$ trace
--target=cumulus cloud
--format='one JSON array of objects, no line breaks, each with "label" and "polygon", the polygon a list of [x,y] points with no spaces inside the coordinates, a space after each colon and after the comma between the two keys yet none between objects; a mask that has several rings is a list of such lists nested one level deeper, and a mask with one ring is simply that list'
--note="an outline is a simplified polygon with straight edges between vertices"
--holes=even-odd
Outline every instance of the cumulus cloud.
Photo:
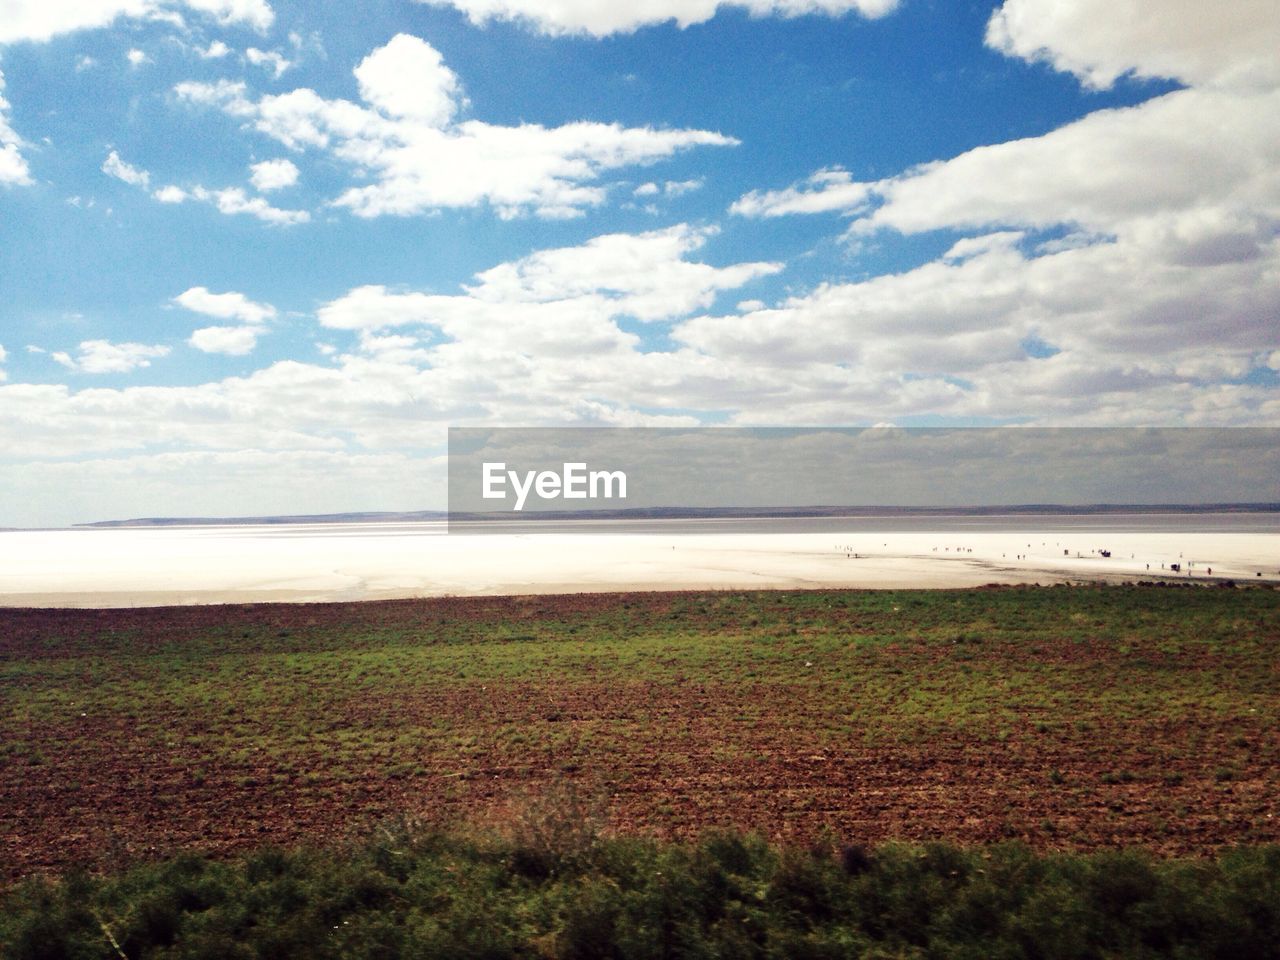
[{"label": "cumulus cloud", "polygon": [[153,193],[153,197],[161,203],[178,204],[191,200],[210,203],[224,215],[247,214],[273,226],[288,226],[309,222],[311,218],[309,211],[277,208],[261,197],[251,197],[240,187],[209,189],[199,185],[189,188],[184,188],[173,185],[166,185]]},{"label": "cumulus cloud", "polygon": [[1102,8],[1089,0],[1070,4],[1009,0],[991,19],[988,42],[1013,55],[1046,60],[1094,86],[1106,86],[1123,74],[1171,77],[1193,85],[1130,107],[1098,111],[1041,136],[985,146],[877,181],[860,182],[844,169],[829,168],[785,189],[749,192],[732,207],[735,214],[760,217],[837,212],[851,219],[851,240],[887,231],[905,234],[946,231],[963,234],[943,256],[906,273],[852,284],[830,284],[771,309],[748,310],[745,316],[695,318],[678,325],[672,337],[705,354],[756,364],[785,364],[814,376],[824,356],[841,358],[836,369],[856,378],[875,370],[895,373],[897,395],[935,385],[937,408],[968,416],[1014,416],[1025,410],[1056,422],[1153,423],[1269,422],[1280,407],[1270,390],[1242,383],[1274,349],[1280,290],[1280,78],[1269,78],[1260,50],[1274,50],[1280,22],[1248,3],[1223,11],[1128,0]]},{"label": "cumulus cloud", "polygon": [[[884,398],[863,401],[864,407],[886,414],[936,412],[975,417],[1037,416],[1045,422],[1190,423],[1267,422],[1280,408],[1269,391],[1225,384],[1246,376],[1275,343],[1274,316],[1280,301],[1280,240],[1270,239],[1256,257],[1207,265],[1168,257],[1161,236],[1136,237],[1071,247],[1047,255],[1031,249],[1023,233],[1005,231],[961,239],[941,258],[904,273],[852,283],[827,284],[772,308],[750,303],[745,314],[696,317],[676,324],[671,338],[721,362],[779,374],[789,369],[794,383],[829,383],[837,393],[859,383],[878,384]],[[781,419],[794,415],[803,390],[789,390],[795,401],[777,404]],[[820,403],[810,408],[818,423],[837,406]]]},{"label": "cumulus cloud", "polygon": [[220,319],[229,320],[233,319],[249,324],[259,324],[275,317],[277,312],[274,306],[254,302],[239,292],[214,293],[202,286],[188,289],[174,298],[175,302],[189,310]]},{"label": "cumulus cloud", "polygon": [[309,222],[310,214],[304,210],[288,210],[274,207],[261,197],[248,197],[241,188],[228,188],[210,191],[200,187],[195,187],[190,192],[195,199],[211,201],[221,213],[228,215],[247,214],[273,225],[292,225]]},{"label": "cumulus cloud", "polygon": [[28,165],[20,150],[22,140],[8,123],[9,102],[3,97],[5,82],[3,72],[0,72],[0,184],[9,185],[30,185],[32,182]]},{"label": "cumulus cloud", "polygon": [[464,13],[473,24],[481,25],[492,20],[519,21],[545,34],[587,34],[600,37],[612,34],[633,32],[639,28],[674,21],[680,29],[712,19],[721,8],[744,9],[754,17],[772,16],[791,17],[815,14],[838,16],[853,12],[871,18],[883,16],[896,9],[900,0],[654,0],[641,4],[616,3],[611,0],[566,0],[549,4],[541,0],[418,0],[434,6],[451,6]]},{"label": "cumulus cloud", "polygon": [[[719,291],[739,288],[754,279],[779,272],[781,264],[760,262],[716,267],[686,259],[705,244],[712,231],[682,226],[640,234],[617,234],[598,237],[576,247],[548,250],[480,272],[461,296],[389,291],[383,286],[363,286],[322,307],[317,315],[323,327],[370,331],[408,325],[436,326],[450,336],[473,338],[485,326],[494,326],[496,335],[510,336],[512,331],[503,329],[504,317],[529,320],[531,327],[546,321],[568,347],[574,342],[573,320],[590,317],[612,329],[612,318],[626,315],[650,323],[684,315],[711,305]],[[551,320],[558,313],[566,319]]]},{"label": "cumulus cloud", "polygon": [[115,150],[111,150],[101,168],[102,172],[125,183],[145,189],[149,188],[150,176],[148,171],[133,166],[123,161]]},{"label": "cumulus cloud", "polygon": [[269,304],[257,303],[238,292],[214,293],[202,286],[188,289],[174,298],[174,302],[194,312],[219,319],[241,321],[239,326],[218,325],[201,328],[194,331],[188,341],[189,345],[203,352],[239,356],[245,355],[255,350],[259,337],[267,331],[263,324],[277,316],[277,310]]},{"label": "cumulus cloud", "polygon": [[264,31],[270,27],[274,21],[274,11],[264,0],[181,0],[184,6],[212,17],[221,24],[241,24],[249,26],[259,31]]},{"label": "cumulus cloud", "polygon": [[126,52],[126,59],[132,68],[137,68],[152,61],[144,51],[134,48]]},{"label": "cumulus cloud", "polygon": [[[1000,225],[1043,227],[1065,224],[1100,235],[1136,228],[1140,222],[1164,215],[1224,221],[1274,221],[1280,206],[1280,122],[1275,119],[1280,98],[1280,20],[1262,4],[1226,4],[1210,10],[1183,0],[1051,3],[1047,0],[1007,0],[989,22],[988,41],[1010,55],[1044,59],[1101,87],[1125,73],[1176,78],[1193,86],[1130,107],[1098,111],[1043,136],[980,147],[951,159],[924,164],[891,178],[859,183],[844,169],[828,168],[787,189],[749,192],[731,208],[740,215],[763,216],[837,211],[858,218],[857,232],[887,228],[909,233],[938,229],[984,229]],[[1263,61],[1278,72],[1257,69]]]},{"label": "cumulus cloud", "polygon": [[299,176],[299,171],[296,165],[287,159],[280,158],[261,162],[251,165],[251,182],[258,191],[263,193],[292,186],[297,183]]},{"label": "cumulus cloud", "polygon": [[0,19],[0,44],[27,41],[43,42],[61,34],[108,26],[119,18],[154,18],[171,19],[180,8],[208,16],[221,24],[247,25],[259,30],[266,30],[274,21],[274,12],[264,0],[59,0],[51,3],[40,0],[9,0],[4,7],[4,15]]},{"label": "cumulus cloud", "polygon": [[[11,458],[167,449],[176,444],[206,450],[332,450],[348,456],[362,452],[420,448],[434,429],[442,442],[446,424],[494,422],[692,423],[691,418],[640,412],[640,405],[673,403],[681,393],[695,402],[710,396],[753,396],[762,379],[685,351],[682,355],[643,352],[638,337],[619,328],[622,317],[694,309],[713,300],[716,291],[777,270],[776,264],[732,264],[723,268],[696,262],[693,255],[708,239],[706,231],[683,227],[647,235],[603,237],[577,248],[542,251],[478,275],[471,286],[449,297],[377,286],[358,288],[320,309],[320,322],[341,337],[353,330],[355,342],[321,365],[284,360],[250,374],[192,386],[73,389],[64,385],[6,384],[0,391],[0,445]],[[240,300],[198,290],[184,299],[234,319],[249,315]],[[246,344],[241,324],[191,337],[197,347],[226,349]],[[619,260],[641,260],[617,276]]]},{"label": "cumulus cloud", "polygon": [[254,326],[212,326],[195,330],[188,341],[191,346],[203,352],[239,356],[246,355],[254,350],[259,336],[264,332],[263,328]]},{"label": "cumulus cloud", "polygon": [[656,197],[662,195],[669,197],[676,197],[699,189],[704,185],[704,181],[699,178],[682,181],[667,181],[660,185],[655,182],[646,182],[636,187],[633,191],[633,195],[640,198]]},{"label": "cumulus cloud", "polygon": [[1275,86],[1280,83],[1280,20],[1273,5],[1266,2],[1203,3],[1196,0],[1072,0],[1007,0],[988,21],[987,44],[1008,55],[1048,63],[1058,70],[1074,74],[1090,88],[1107,88],[1125,74],[1148,78],[1171,78],[1196,86]]},{"label": "cumulus cloud", "polygon": [[111,343],[105,340],[89,340],[80,342],[77,355],[73,356],[66,352],[56,352],[51,355],[54,360],[73,371],[92,374],[109,373],[126,373],[150,366],[150,359],[168,356],[171,348],[161,345],[147,345],[136,343]]},{"label": "cumulus cloud", "polygon": [[[174,446],[192,448],[191,457],[258,449],[286,459],[301,451],[322,451],[337,464],[442,443],[445,425],[564,424],[670,425],[695,423],[687,411],[714,411],[732,423],[837,423],[891,421],[923,414],[959,417],[1035,417],[1044,423],[1230,424],[1280,421],[1280,400],[1265,386],[1223,381],[1278,352],[1272,319],[1280,271],[1273,242],[1267,282],[1260,288],[1254,261],[1222,263],[1209,271],[1172,262],[1145,276],[1122,262],[1141,253],[1093,243],[1039,256],[1018,230],[964,238],[939,260],[895,276],[824,286],[769,307],[731,285],[776,270],[774,263],[712,267],[693,258],[710,240],[704,231],[684,227],[647,234],[602,237],[574,248],[544,250],[479,273],[463,291],[447,296],[376,285],[359,287],[320,308],[318,321],[340,347],[319,364],[283,360],[249,374],[191,386],[74,389],[65,385],[0,385],[0,446],[11,459],[137,453],[140,467]],[[619,321],[641,315],[665,338],[647,345]],[[700,313],[718,291],[733,292],[738,312],[728,316]],[[204,345],[228,348],[242,326],[229,325]],[[1205,352],[1203,331],[1212,330],[1217,350]],[[1028,351],[1028,342],[1052,345],[1061,352]],[[216,307],[236,319],[233,300]]]},{"label": "cumulus cloud", "polygon": [[279,51],[264,51],[254,47],[245,50],[245,57],[252,65],[262,67],[271,71],[275,79],[279,78],[290,68],[294,65],[292,61],[288,60]]},{"label": "cumulus cloud", "polygon": [[202,59],[219,59],[226,56],[231,52],[231,48],[224,42],[220,40],[215,40],[205,48],[196,50]]},{"label": "cumulus cloud", "polygon": [[736,145],[736,140],[712,131],[639,128],[585,121],[549,128],[534,124],[505,127],[474,120],[451,121],[461,102],[460,85],[431,46],[418,38],[399,35],[364,59],[355,72],[366,107],[345,100],[327,100],[307,87],[253,101],[243,84],[224,80],[212,84],[187,82],[176,85],[175,94],[191,103],[217,107],[293,150],[321,150],[351,168],[355,177],[373,181],[347,190],[331,202],[362,217],[421,214],[435,210],[489,204],[504,218],[532,213],[543,218],[573,217],[605,201],[607,191],[596,182],[608,170],[651,163],[692,147]]},{"label": "cumulus cloud", "polygon": [[457,75],[445,65],[441,56],[432,46],[419,38],[405,34],[398,34],[385,45],[369,54],[354,70],[362,99],[392,117],[412,119],[431,127],[443,127],[452,119],[459,106],[461,86]]},{"label": "cumulus cloud", "polygon": [[730,212],[738,215],[756,217],[772,217],[795,214],[856,211],[866,206],[873,194],[876,184],[855,182],[849,172],[840,168],[827,168],[816,172],[802,182],[780,190],[766,191],[752,191],[731,205]]},{"label": "cumulus cloud", "polygon": [[[240,187],[212,189],[199,185],[187,188],[171,184],[156,189],[151,195],[158,202],[175,205],[190,201],[209,203],[225,215],[247,214],[274,226],[287,226],[309,222],[311,218],[309,211],[277,208],[261,197],[251,197]],[[259,190],[267,190],[296,181],[298,171],[290,161],[278,160],[251,166],[252,180]],[[102,165],[103,172],[122,181],[145,190],[149,189],[151,177],[148,171],[131,165],[122,160],[116,151],[112,150]]]},{"label": "cumulus cloud", "polygon": [[1130,108],[1100,111],[1043,136],[979,148],[944,162],[926,165],[902,176],[868,186],[883,203],[856,226],[860,232],[886,227],[907,233],[944,227],[979,228],[995,225],[1045,226],[1067,224],[1099,232],[1117,232],[1157,217],[1216,210],[1250,220],[1280,216],[1280,91],[1241,94],[1212,90],[1182,90]]}]

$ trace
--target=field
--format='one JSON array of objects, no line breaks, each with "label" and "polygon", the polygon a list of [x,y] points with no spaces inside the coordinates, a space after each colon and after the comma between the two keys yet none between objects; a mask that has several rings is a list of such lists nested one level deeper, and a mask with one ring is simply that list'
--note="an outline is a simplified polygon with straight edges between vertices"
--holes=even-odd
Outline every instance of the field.
[{"label": "field", "polygon": [[493,823],[539,794],[571,784],[598,802],[610,832],[690,839],[709,828],[744,828],[776,842],[803,844],[825,835],[847,843],[943,839],[964,845],[1017,838],[1042,851],[1143,845],[1159,855],[1207,854],[1225,845],[1280,842],[1280,591],[1126,586],[941,591],[648,594],[141,609],[0,611],[0,860],[6,880],[76,865],[104,868],[196,850],[222,856],[263,846],[337,841],[404,814],[441,825]]}]

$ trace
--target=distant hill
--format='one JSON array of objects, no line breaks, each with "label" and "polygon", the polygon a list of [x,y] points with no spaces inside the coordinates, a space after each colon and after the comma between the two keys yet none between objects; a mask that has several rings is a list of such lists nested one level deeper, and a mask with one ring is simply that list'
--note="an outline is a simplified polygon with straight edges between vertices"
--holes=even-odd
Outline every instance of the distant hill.
[{"label": "distant hill", "polygon": [[1219,503],[1211,504],[1102,504],[1080,505],[1040,504],[930,507],[873,505],[869,506],[753,507],[697,508],[669,507],[571,511],[510,512],[477,514],[450,514],[445,511],[378,512],[214,518],[200,517],[142,518],[102,521],[74,525],[83,528],[150,527],[197,525],[264,525],[419,522],[452,520],[482,520],[523,521],[592,519],[597,520],[865,517],[892,517],[1046,515],[1167,514],[1266,513],[1280,512],[1280,503]]},{"label": "distant hill", "polygon": [[316,515],[295,515],[240,517],[166,517],[100,521],[72,525],[78,528],[182,526],[187,525],[260,525],[383,522],[409,522],[440,521],[449,518],[445,511],[417,511],[413,512],[360,512]]}]

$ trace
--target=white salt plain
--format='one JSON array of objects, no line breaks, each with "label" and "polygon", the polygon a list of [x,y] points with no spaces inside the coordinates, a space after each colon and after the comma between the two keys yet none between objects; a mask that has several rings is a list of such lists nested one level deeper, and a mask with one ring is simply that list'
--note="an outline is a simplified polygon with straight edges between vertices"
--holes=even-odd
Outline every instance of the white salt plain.
[{"label": "white salt plain", "polygon": [[458,595],[487,595],[679,589],[964,587],[992,583],[1118,581],[1160,577],[1280,583],[1280,514],[1199,516],[1097,517],[914,518],[899,523],[889,520],[672,521],[558,525],[549,533],[507,532],[473,535],[449,534],[444,523],[402,523],[229,525],[0,531],[0,605],[105,607],[261,601],[311,602]]}]

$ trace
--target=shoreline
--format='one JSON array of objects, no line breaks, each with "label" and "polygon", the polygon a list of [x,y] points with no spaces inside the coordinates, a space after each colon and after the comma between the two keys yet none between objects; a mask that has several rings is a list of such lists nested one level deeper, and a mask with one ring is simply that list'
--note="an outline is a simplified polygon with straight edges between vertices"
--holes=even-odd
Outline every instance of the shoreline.
[{"label": "shoreline", "polygon": [[726,584],[691,587],[677,584],[613,585],[601,587],[578,584],[546,584],[523,590],[496,590],[492,592],[412,594],[394,592],[356,598],[283,592],[249,591],[192,596],[178,591],[154,591],[131,593],[0,595],[0,611],[94,611],[159,610],[177,608],[270,606],[371,605],[413,601],[535,599],[592,596],[619,598],[636,596],[727,594],[759,592],[896,592],[911,591],[962,592],[988,589],[1122,587],[1142,587],[1154,589],[1206,589],[1223,588],[1280,590],[1280,580],[1251,581],[1220,577],[1185,580],[1158,578],[1137,580],[1117,577],[1100,577],[1091,579],[1043,577],[1039,580],[992,580],[961,584],[890,583],[871,586],[856,584]]},{"label": "shoreline", "polygon": [[899,530],[827,530],[820,532],[579,533],[448,535],[435,526],[374,525],[325,531],[312,528],[157,528],[0,534],[0,607],[113,608],[249,603],[305,603],[449,597],[774,589],[963,589],[991,584],[1116,583],[1141,581],[1280,584],[1280,537],[1274,532],[1186,531],[1098,528]]}]

